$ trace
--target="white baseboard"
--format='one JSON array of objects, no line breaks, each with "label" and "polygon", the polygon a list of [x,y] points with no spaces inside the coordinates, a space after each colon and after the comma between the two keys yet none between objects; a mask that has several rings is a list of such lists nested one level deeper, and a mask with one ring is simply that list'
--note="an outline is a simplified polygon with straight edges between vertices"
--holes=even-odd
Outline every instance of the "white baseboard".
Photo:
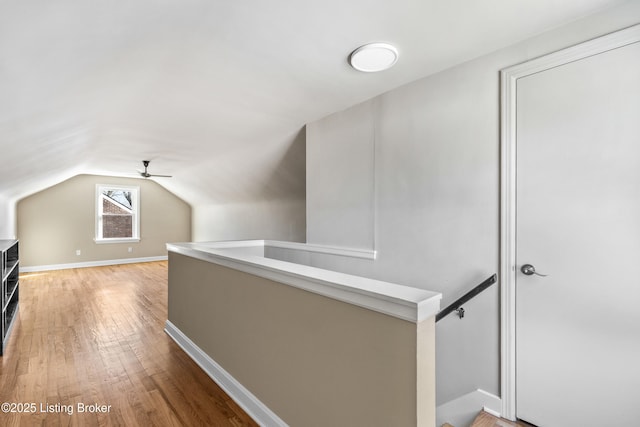
[{"label": "white baseboard", "polygon": [[484,410],[493,415],[500,417],[501,411],[501,399],[494,395],[479,389],[436,407],[436,426],[440,426],[447,422],[456,427],[469,427],[480,411]]},{"label": "white baseboard", "polygon": [[159,261],[163,261],[168,259],[168,256],[165,255],[161,256],[119,259],[92,261],[76,263],[59,264],[35,266],[28,266],[24,267],[20,266],[20,272],[35,272],[57,270],[77,268],[83,268],[112,265],[136,263]]},{"label": "white baseboard", "polygon": [[205,372],[209,376],[250,416],[261,426],[287,427],[287,424],[274,413],[255,396],[234,378],[186,336],[173,324],[167,319],[165,326],[165,331]]}]

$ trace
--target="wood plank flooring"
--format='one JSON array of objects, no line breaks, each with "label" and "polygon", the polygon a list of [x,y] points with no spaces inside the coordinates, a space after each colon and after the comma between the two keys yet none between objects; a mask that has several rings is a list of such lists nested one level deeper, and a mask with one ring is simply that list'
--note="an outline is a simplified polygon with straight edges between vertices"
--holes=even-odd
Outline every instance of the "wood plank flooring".
[{"label": "wood plank flooring", "polygon": [[25,274],[20,276],[20,311],[0,366],[0,403],[5,403],[0,414],[0,426],[58,425],[63,426],[199,426],[257,426],[164,332],[164,323],[167,318],[167,262],[145,263]]}]

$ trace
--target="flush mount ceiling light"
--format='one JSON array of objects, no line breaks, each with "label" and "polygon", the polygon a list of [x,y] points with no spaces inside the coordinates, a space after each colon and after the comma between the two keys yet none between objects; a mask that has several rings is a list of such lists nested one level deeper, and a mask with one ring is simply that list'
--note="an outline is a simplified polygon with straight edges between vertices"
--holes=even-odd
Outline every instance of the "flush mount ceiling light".
[{"label": "flush mount ceiling light", "polygon": [[386,43],[371,43],[360,47],[353,51],[349,58],[349,62],[354,69],[364,72],[376,72],[385,70],[396,64],[398,57],[398,50],[393,46]]}]

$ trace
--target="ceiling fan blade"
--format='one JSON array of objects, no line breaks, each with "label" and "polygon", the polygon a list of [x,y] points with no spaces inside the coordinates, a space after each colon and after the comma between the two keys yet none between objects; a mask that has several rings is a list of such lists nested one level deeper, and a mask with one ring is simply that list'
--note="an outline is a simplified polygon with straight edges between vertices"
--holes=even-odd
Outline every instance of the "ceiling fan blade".
[{"label": "ceiling fan blade", "polygon": [[150,174],[146,174],[145,176],[150,177],[171,177],[173,176],[167,175]]}]

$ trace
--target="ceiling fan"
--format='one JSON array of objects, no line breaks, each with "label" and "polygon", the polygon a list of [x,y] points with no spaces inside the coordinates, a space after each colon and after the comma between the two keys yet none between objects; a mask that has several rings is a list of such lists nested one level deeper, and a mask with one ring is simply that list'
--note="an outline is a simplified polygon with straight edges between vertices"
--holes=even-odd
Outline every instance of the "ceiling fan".
[{"label": "ceiling fan", "polygon": [[148,168],[150,161],[151,160],[143,160],[142,162],[144,167],[144,171],[143,172],[139,171],[140,175],[145,178],[156,177],[173,177],[169,175],[164,175],[152,174],[148,173]]}]

